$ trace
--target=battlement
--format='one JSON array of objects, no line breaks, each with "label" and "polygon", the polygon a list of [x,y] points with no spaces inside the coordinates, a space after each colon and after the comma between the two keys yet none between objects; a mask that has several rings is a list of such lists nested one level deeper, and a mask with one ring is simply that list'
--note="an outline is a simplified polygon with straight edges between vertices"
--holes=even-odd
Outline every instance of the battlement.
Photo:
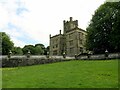
[{"label": "battlement", "polygon": [[71,20],[67,21],[64,20],[64,23],[68,22],[66,23],[71,22],[73,21],[73,18],[72,17],[68,18]]},{"label": "battlement", "polygon": [[78,20],[73,20],[73,18],[71,16],[69,21],[65,21],[64,19],[63,24],[64,32],[71,30],[78,27]]}]

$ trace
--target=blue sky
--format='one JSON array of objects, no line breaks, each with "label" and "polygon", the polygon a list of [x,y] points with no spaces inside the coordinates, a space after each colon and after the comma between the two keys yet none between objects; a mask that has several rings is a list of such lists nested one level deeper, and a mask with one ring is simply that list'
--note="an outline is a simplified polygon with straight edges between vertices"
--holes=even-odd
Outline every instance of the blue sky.
[{"label": "blue sky", "polygon": [[0,0],[0,13],[1,11],[0,18],[0,32],[5,32],[10,35],[11,39],[15,44],[15,46],[18,46],[23,47],[24,45],[41,43],[48,47],[49,43],[49,34],[53,35],[58,34],[60,29],[63,31],[63,20],[69,20],[69,17],[73,17],[74,20],[78,20],[79,24],[79,27],[85,30],[88,25],[91,18],[94,13],[94,12],[100,5],[104,3],[105,0]]}]

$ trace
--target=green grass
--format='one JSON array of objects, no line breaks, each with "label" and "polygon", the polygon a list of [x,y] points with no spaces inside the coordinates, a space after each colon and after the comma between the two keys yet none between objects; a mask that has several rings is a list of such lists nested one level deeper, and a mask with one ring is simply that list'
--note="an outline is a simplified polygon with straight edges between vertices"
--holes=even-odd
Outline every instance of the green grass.
[{"label": "green grass", "polygon": [[3,80],[2,84],[3,88],[114,88],[118,87],[118,60],[104,60],[100,61],[96,60],[97,61],[69,61],[56,63],[40,65],[28,66],[24,67],[10,68],[3,68],[3,71],[2,69],[3,74],[2,78]]},{"label": "green grass", "polygon": [[0,90],[2,87],[2,70],[0,68]]}]

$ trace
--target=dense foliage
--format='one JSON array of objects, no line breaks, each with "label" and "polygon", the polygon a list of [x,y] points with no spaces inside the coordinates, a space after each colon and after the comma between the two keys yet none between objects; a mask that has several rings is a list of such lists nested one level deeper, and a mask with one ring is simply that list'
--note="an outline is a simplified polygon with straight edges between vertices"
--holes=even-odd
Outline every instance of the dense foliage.
[{"label": "dense foliage", "polygon": [[35,46],[31,45],[25,45],[22,50],[23,50],[23,54],[27,54],[29,50],[31,54],[34,55],[43,55],[45,50],[45,48],[43,44],[36,44]]},{"label": "dense foliage", "polygon": [[4,32],[0,32],[0,36],[1,40],[0,40],[2,43],[2,48],[1,46],[2,50],[2,54],[4,55],[8,54],[9,51],[13,49],[14,45],[15,44],[11,41],[9,36]]},{"label": "dense foliage", "polygon": [[28,52],[29,50],[31,54],[34,55],[46,55],[49,50],[49,45],[46,49],[45,46],[42,44],[35,44],[35,46],[33,45],[25,45],[23,48],[19,47],[15,47],[13,42],[11,41],[9,36],[4,32],[0,32],[0,43],[3,43],[1,44],[0,45],[0,54],[4,55],[8,55],[8,54],[11,49],[12,53],[12,54],[17,55],[21,55],[29,53]]},{"label": "dense foliage", "polygon": [[19,55],[23,55],[23,53],[22,48],[18,47],[14,47],[12,51],[14,53],[12,54]]},{"label": "dense foliage", "polygon": [[104,53],[106,49],[110,52],[120,52],[120,2],[107,2],[105,3],[98,8],[93,16],[91,21],[87,29],[87,34],[88,32],[87,39],[87,45],[86,43],[87,49],[88,49],[92,51],[94,51],[94,53]]}]

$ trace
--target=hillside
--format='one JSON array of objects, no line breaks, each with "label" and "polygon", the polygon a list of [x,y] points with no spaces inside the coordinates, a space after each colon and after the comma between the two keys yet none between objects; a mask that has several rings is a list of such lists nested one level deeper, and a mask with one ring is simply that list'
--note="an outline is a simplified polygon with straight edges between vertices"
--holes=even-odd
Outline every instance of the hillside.
[{"label": "hillside", "polygon": [[94,61],[70,61],[54,63],[50,64],[38,65],[22,67],[10,68],[3,68],[3,88],[100,88],[98,87],[105,88],[113,88],[118,87],[118,60],[102,60],[100,61],[96,60]]}]

